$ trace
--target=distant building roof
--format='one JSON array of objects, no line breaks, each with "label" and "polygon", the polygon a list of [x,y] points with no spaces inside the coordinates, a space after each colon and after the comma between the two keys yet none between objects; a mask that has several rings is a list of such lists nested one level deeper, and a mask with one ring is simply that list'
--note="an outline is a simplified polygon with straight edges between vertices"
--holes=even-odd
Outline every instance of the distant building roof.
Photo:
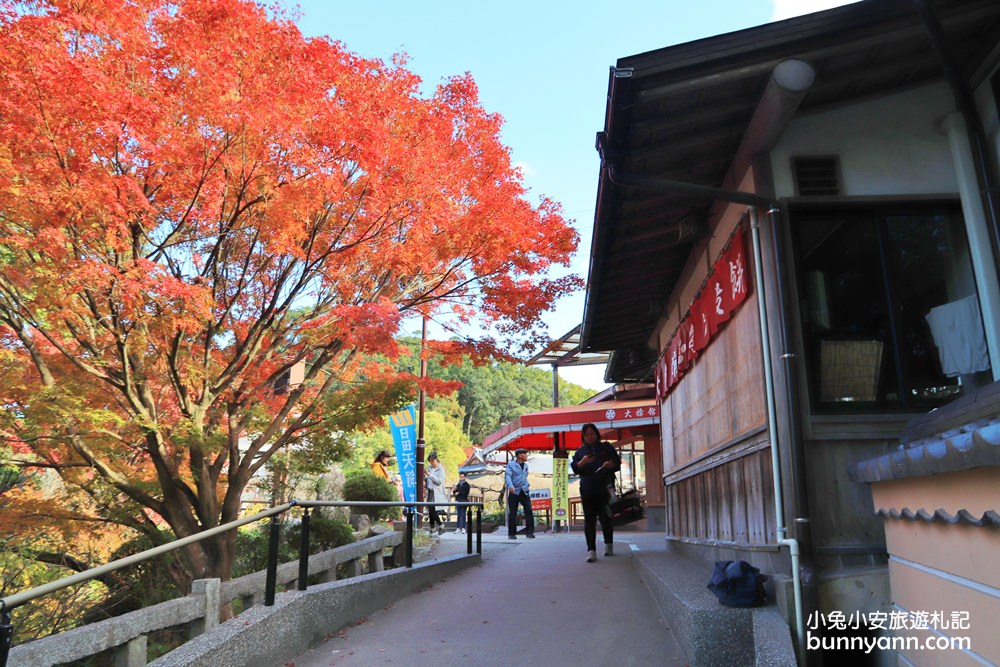
[{"label": "distant building roof", "polygon": [[582,325],[578,325],[570,331],[555,341],[541,352],[527,361],[527,365],[553,365],[559,367],[606,364],[608,360],[608,354],[601,352],[591,352],[585,353],[581,352],[580,339]]}]

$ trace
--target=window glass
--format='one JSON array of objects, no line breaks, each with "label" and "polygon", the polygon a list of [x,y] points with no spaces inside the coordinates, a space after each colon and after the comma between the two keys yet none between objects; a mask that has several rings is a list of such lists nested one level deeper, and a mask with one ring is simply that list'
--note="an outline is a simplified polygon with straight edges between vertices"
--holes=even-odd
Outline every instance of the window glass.
[{"label": "window glass", "polygon": [[792,214],[803,330],[807,350],[810,393],[814,406],[823,411],[870,409],[921,409],[946,402],[968,389],[990,381],[981,322],[963,220],[957,205],[903,206],[827,210],[795,210]]}]

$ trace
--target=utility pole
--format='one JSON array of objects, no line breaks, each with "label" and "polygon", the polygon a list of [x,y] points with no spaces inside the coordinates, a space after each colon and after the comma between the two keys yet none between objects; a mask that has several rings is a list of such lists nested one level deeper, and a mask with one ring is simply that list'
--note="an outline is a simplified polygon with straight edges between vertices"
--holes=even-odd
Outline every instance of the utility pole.
[{"label": "utility pole", "polygon": [[[422,385],[419,391],[419,400],[416,447],[416,469],[417,501],[422,503],[425,499],[424,466],[424,455],[425,451],[424,430],[425,392]],[[427,319],[425,315],[422,319],[422,329],[420,351],[419,377],[422,383],[426,375],[426,363],[425,352],[427,333]],[[417,526],[420,527],[422,520],[422,515],[418,507],[417,518]]]}]

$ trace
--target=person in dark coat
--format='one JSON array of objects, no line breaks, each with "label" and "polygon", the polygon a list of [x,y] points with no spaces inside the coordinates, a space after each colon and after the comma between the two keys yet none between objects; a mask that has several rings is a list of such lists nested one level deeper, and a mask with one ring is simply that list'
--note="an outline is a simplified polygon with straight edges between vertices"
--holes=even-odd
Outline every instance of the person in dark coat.
[{"label": "person in dark coat", "polygon": [[[467,480],[465,473],[460,473],[459,477],[459,481],[454,488],[454,497],[456,502],[468,502],[471,490],[471,486]],[[456,507],[457,519],[457,527],[454,533],[465,533],[467,521],[467,507]]]},{"label": "person in dark coat", "polygon": [[600,439],[600,433],[594,424],[588,423],[583,425],[581,432],[582,445],[574,454],[571,464],[572,469],[580,478],[580,492],[585,521],[584,530],[588,553],[587,562],[596,562],[596,524],[600,520],[605,544],[604,556],[613,556],[613,528],[610,516],[609,503],[610,495],[608,486],[614,484],[615,474],[621,467],[621,459],[616,449],[609,443]]}]

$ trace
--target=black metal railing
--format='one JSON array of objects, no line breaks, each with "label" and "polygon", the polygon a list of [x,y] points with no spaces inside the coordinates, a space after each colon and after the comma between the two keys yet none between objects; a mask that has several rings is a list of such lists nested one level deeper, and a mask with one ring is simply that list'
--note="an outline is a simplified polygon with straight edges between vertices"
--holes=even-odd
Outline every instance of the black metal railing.
[{"label": "black metal railing", "polygon": [[[413,567],[413,555],[414,516],[418,507],[428,507],[435,511],[437,507],[449,507],[464,508],[467,514],[466,526],[472,526],[472,509],[476,510],[475,518],[476,554],[482,554],[481,518],[483,506],[482,502],[472,503],[415,502],[347,501],[292,501],[305,509],[301,522],[301,537],[299,563],[298,590],[306,590],[308,573],[309,508],[326,507],[403,507],[406,524],[404,543],[405,547],[405,567]],[[269,552],[265,591],[265,606],[270,606],[274,604],[278,541],[280,535],[274,532],[280,529],[277,515],[271,517],[271,535],[269,541]],[[473,533],[467,529],[467,554],[473,554]]]},{"label": "black metal railing", "polygon": [[[17,607],[71,586],[87,582],[119,569],[163,555],[191,544],[267,518],[271,518],[264,601],[264,606],[273,606],[275,600],[279,546],[281,526],[279,518],[283,513],[295,507],[303,508],[299,554],[299,575],[297,579],[298,590],[306,590],[309,566],[309,508],[330,507],[402,507],[406,522],[404,535],[405,567],[413,567],[414,516],[420,507],[455,507],[464,510],[467,516],[467,526],[472,526],[472,515],[475,508],[476,554],[482,554],[482,502],[403,502],[295,500],[260,512],[136,554],[21,592],[0,599],[0,667],[6,667],[14,629],[12,613]],[[473,532],[467,529],[467,554],[473,554]]]}]

